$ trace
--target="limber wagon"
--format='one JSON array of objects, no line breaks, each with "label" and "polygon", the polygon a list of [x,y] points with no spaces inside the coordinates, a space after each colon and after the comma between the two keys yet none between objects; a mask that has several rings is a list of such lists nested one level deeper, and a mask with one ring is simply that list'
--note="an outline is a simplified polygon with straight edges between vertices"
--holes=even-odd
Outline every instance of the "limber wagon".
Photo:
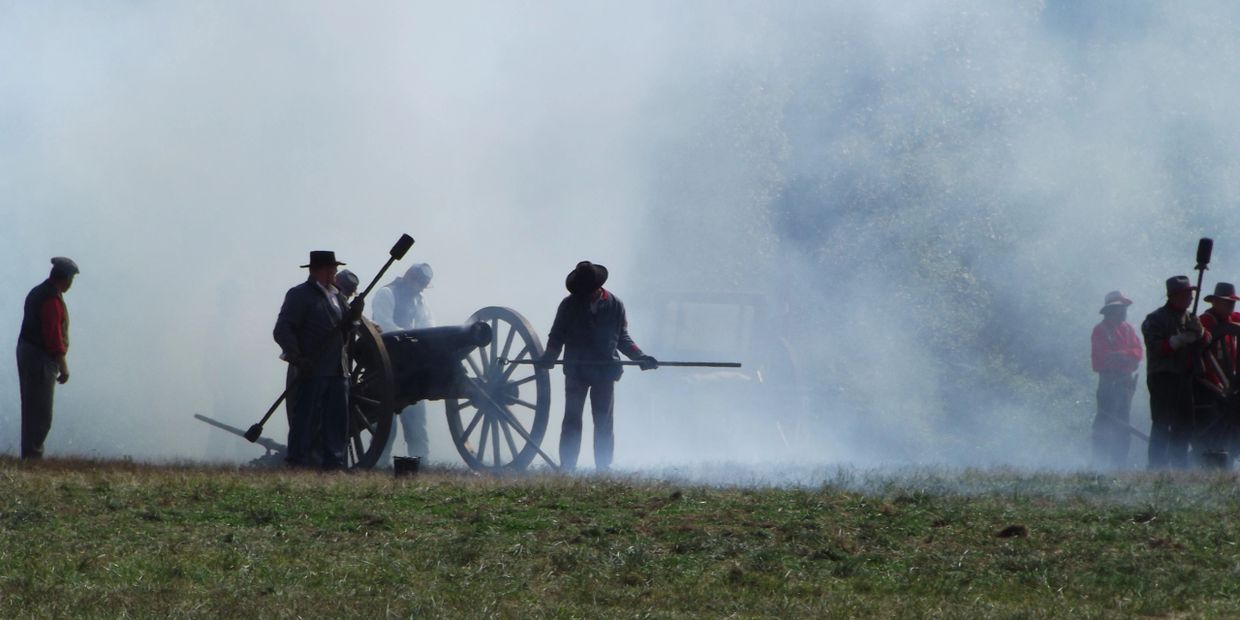
[{"label": "limber wagon", "polygon": [[[395,415],[408,405],[425,400],[443,400],[452,441],[465,463],[474,470],[499,472],[525,470],[540,454],[553,469],[556,465],[540,448],[548,423],[550,403],[550,373],[531,364],[512,363],[539,358],[544,350],[541,340],[525,318],[510,308],[494,306],[475,311],[463,325],[385,332],[363,317],[354,324],[347,344],[350,354],[348,432],[348,459],[350,468],[374,468],[392,431]],[[286,446],[260,435],[265,419],[247,432],[201,415],[194,417],[262,445],[270,456],[282,456]],[[392,258],[360,297],[364,298],[392,262],[401,258],[413,240],[405,236],[391,252]],[[280,404],[278,399],[269,414]]]}]

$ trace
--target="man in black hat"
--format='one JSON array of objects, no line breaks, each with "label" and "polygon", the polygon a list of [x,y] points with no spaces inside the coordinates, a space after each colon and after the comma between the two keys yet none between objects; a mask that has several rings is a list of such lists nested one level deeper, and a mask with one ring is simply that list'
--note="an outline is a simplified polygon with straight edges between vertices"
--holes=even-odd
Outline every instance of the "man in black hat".
[{"label": "man in black hat", "polygon": [[1094,461],[1096,465],[1118,469],[1126,466],[1130,442],[1129,431],[1131,404],[1138,376],[1136,372],[1144,353],[1141,339],[1126,320],[1128,306],[1133,303],[1119,291],[1110,291],[1104,298],[1104,305],[1100,311],[1104,318],[1093,330],[1091,337],[1091,355],[1093,370],[1100,376],[1096,396],[1097,409],[1092,431]]},{"label": "man in black hat", "polygon": [[1193,368],[1201,359],[1192,346],[1200,341],[1208,341],[1209,336],[1199,320],[1188,312],[1196,289],[1187,276],[1175,276],[1166,281],[1167,303],[1148,315],[1142,325],[1147,357],[1147,385],[1150,396],[1151,424],[1148,458],[1149,469],[1182,468],[1187,467],[1187,453],[1194,425],[1192,374],[1199,371]]},{"label": "man in black hat", "polygon": [[622,373],[618,351],[635,361],[640,361],[642,370],[657,368],[657,360],[641,351],[628,334],[625,308],[621,300],[602,287],[608,276],[607,268],[583,260],[566,277],[566,287],[570,294],[560,302],[548,339],[546,352],[538,361],[539,368],[551,369],[563,348],[566,398],[565,411],[560,440],[560,466],[568,472],[575,468],[580,446],[584,404],[588,394],[591,402],[594,431],[594,448],[596,469],[603,472],[611,466],[614,448],[613,420],[614,388]]},{"label": "man in black hat", "polygon": [[[434,271],[428,263],[417,263],[410,266],[404,275],[376,291],[371,310],[372,321],[384,332],[434,327],[434,322],[423,293],[433,279]],[[406,444],[407,456],[425,458],[429,455],[429,438],[427,428],[427,405],[425,401],[419,401],[404,408],[396,417]],[[380,467],[390,467],[395,437],[395,432],[389,434],[387,442],[378,462]]]},{"label": "man in black hat", "polygon": [[296,467],[311,466],[316,452],[321,453],[323,469],[338,469],[346,467],[348,363],[346,352],[346,327],[362,308],[360,302],[351,310],[346,298],[336,288],[334,281],[339,265],[332,251],[311,251],[309,264],[301,266],[310,270],[307,281],[288,290],[272,333],[283,352],[282,357],[297,370],[292,391],[295,396],[289,431],[288,463]]},{"label": "man in black hat", "polygon": [[[348,300],[352,300],[356,294],[360,282],[358,277],[348,269],[338,271],[334,278],[334,284],[337,290]],[[296,401],[296,389],[297,367],[289,363],[286,374],[286,389],[285,406],[287,419],[291,423]]]},{"label": "man in black hat", "polygon": [[51,428],[55,385],[67,383],[70,375],[66,359],[68,344],[69,318],[63,296],[70,288],[79,269],[75,262],[65,257],[51,258],[52,267],[48,278],[29,292],[25,300],[23,319],[16,351],[21,401],[21,459],[42,459],[45,440]]}]

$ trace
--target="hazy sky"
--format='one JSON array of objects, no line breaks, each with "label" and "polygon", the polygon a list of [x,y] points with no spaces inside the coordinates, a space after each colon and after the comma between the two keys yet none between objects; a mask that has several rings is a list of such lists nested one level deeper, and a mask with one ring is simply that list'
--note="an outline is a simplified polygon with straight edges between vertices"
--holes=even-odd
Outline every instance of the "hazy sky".
[{"label": "hazy sky", "polygon": [[[757,293],[780,319],[773,324],[803,359],[801,386],[815,423],[792,442],[770,424],[765,395],[694,387],[729,377],[629,373],[618,391],[619,466],[682,460],[767,459],[825,462],[952,458],[1045,464],[1045,451],[1026,442],[1028,428],[1063,427],[1043,440],[1080,442],[1072,457],[1082,460],[1091,401],[1051,413],[1029,410],[1030,394],[987,393],[964,405],[941,353],[946,339],[1005,359],[975,359],[1062,382],[1064,399],[1092,398],[1085,343],[1105,291],[1121,287],[1136,300],[1133,322],[1160,304],[1162,279],[1189,270],[1197,236],[1218,236],[1215,271],[1223,277],[1240,256],[1223,237],[1240,183],[1240,143],[1235,116],[1240,9],[1226,2],[651,2],[421,3],[403,2],[0,2],[0,210],[4,222],[0,280],[11,293],[0,307],[0,349],[14,349],[24,293],[46,275],[50,255],[71,255],[84,270],[70,293],[73,381],[59,390],[49,452],[162,458],[248,458],[253,450],[190,419],[199,411],[248,427],[282,389],[283,371],[270,332],[283,292],[305,276],[298,267],[311,249],[332,249],[367,282],[402,231],[418,239],[409,259],[433,263],[437,277],[428,297],[441,323],[459,322],[483,305],[514,306],[545,334],[572,264],[586,258],[611,267],[610,286],[630,304],[637,341],[659,355],[663,291],[691,289]],[[1006,436],[982,448],[954,443],[955,408],[1005,422]],[[0,450],[15,451],[18,420],[12,354],[0,360]],[[456,458],[438,428],[436,458]],[[558,428],[563,397],[557,381],[551,427]],[[752,354],[736,346],[719,356]]]}]

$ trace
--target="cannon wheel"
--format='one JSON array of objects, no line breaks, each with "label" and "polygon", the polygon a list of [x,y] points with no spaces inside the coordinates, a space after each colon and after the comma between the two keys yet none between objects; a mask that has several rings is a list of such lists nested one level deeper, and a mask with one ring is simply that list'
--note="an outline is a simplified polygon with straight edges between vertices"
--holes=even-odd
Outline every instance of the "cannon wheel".
[{"label": "cannon wheel", "polygon": [[467,322],[483,321],[492,327],[492,341],[470,353],[464,362],[470,397],[466,399],[449,399],[445,401],[448,426],[457,450],[468,466],[475,470],[496,472],[524,470],[533,461],[547,428],[550,404],[550,379],[548,371],[535,369],[532,365],[501,365],[500,359],[525,360],[540,357],[544,351],[541,341],[526,319],[514,310],[503,307],[486,307],[473,314]]},{"label": "cannon wheel", "polygon": [[395,381],[391,362],[378,330],[374,324],[363,318],[350,343],[351,362],[349,403],[348,450],[348,463],[351,468],[369,469],[375,466],[392,430],[394,414]]}]

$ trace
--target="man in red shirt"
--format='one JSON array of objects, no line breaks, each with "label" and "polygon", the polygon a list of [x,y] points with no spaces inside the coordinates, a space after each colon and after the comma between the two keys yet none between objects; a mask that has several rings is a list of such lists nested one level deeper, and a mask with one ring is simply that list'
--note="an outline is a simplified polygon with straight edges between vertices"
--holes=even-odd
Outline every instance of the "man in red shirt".
[{"label": "man in red shirt", "polygon": [[1092,331],[1092,368],[1100,376],[1097,391],[1097,411],[1092,431],[1094,464],[1101,467],[1122,468],[1127,465],[1129,446],[1129,415],[1137,378],[1136,371],[1144,354],[1141,339],[1126,319],[1128,306],[1133,303],[1118,290],[1106,294],[1101,312],[1104,318]]},{"label": "man in red shirt", "polygon": [[70,377],[66,360],[69,320],[63,296],[69,289],[79,270],[73,260],[62,257],[51,258],[53,266],[48,279],[31,290],[25,301],[24,312],[17,350],[22,420],[21,459],[42,459],[43,445],[51,426],[55,383],[65,384]]},{"label": "man in red shirt", "polygon": [[1212,306],[1200,316],[1200,321],[1209,336],[1209,346],[1203,351],[1204,371],[1195,383],[1198,418],[1194,441],[1194,451],[1213,452],[1222,456],[1224,462],[1230,459],[1225,455],[1232,440],[1233,430],[1233,417],[1228,409],[1228,398],[1234,393],[1237,368],[1237,334],[1240,330],[1240,315],[1235,312],[1236,301],[1240,300],[1232,283],[1220,282],[1215,285],[1214,293],[1203,298]]}]

